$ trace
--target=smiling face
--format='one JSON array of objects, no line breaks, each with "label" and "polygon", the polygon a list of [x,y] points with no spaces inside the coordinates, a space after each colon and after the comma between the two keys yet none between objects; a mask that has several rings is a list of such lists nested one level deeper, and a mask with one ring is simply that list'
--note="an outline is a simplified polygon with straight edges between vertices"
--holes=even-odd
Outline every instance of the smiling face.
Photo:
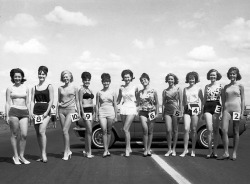
[{"label": "smiling face", "polygon": [[63,77],[63,82],[67,84],[70,83],[70,79],[71,79],[70,75],[67,73],[65,73]]},{"label": "smiling face", "polygon": [[168,78],[167,83],[168,81],[169,86],[173,86],[175,81],[174,77],[170,75]]},{"label": "smiling face", "polygon": [[90,83],[91,80],[88,78],[86,78],[82,80],[84,88],[85,87],[89,87]]},{"label": "smiling face", "polygon": [[210,74],[210,78],[211,82],[215,82],[217,79],[217,73],[215,72],[211,72]]},{"label": "smiling face", "polygon": [[125,83],[125,84],[129,84],[130,83],[132,78],[131,78],[130,74],[125,74],[123,77],[123,79]]},{"label": "smiling face", "polygon": [[14,83],[18,85],[20,85],[22,80],[22,76],[21,73],[15,73],[13,79],[14,77]]},{"label": "smiling face", "polygon": [[237,74],[235,70],[232,70],[229,74],[229,79],[232,81],[236,81],[237,79]]},{"label": "smiling face", "polygon": [[146,78],[141,78],[140,83],[141,81],[141,83],[144,87],[149,85],[149,80]]},{"label": "smiling face", "polygon": [[195,76],[191,75],[189,77],[189,83],[190,85],[194,85],[195,83]]},{"label": "smiling face", "polygon": [[43,71],[39,71],[38,73],[38,77],[39,81],[45,81],[45,80],[47,76]]},{"label": "smiling face", "polygon": [[109,88],[109,86],[111,82],[109,80],[106,80],[102,81],[102,83],[104,88]]}]

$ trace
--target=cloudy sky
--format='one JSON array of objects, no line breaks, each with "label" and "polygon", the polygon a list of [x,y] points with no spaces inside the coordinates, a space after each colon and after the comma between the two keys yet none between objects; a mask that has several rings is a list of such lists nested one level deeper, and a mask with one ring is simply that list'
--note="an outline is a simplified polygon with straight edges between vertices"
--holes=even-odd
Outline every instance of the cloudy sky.
[{"label": "cloudy sky", "polygon": [[195,71],[199,73],[201,81],[198,85],[203,88],[207,84],[206,73],[213,68],[219,70],[223,77],[220,82],[224,84],[230,83],[225,74],[231,66],[239,67],[242,77],[241,83],[245,86],[246,103],[250,105],[250,73],[249,69],[250,53],[250,0],[244,0],[133,0],[76,0],[72,1],[64,0],[0,0],[0,60],[1,64],[0,73],[1,78],[0,99],[0,110],[4,110],[6,88],[11,85],[9,73],[12,68],[18,67],[24,70],[27,80],[25,84],[31,87],[38,83],[37,70],[40,65],[46,65],[49,69],[48,82],[54,85],[56,99],[58,86],[63,85],[60,81],[60,73],[67,68],[73,73],[75,86],[81,86],[81,75],[82,71],[89,71],[92,75],[91,88],[95,93],[102,88],[100,76],[104,71],[111,74],[112,80],[111,87],[118,92],[118,88],[122,83],[120,74],[123,69],[131,69],[135,76],[134,84],[140,86],[139,77],[144,72],[148,73],[151,79],[151,86],[155,88],[161,97],[162,90],[168,86],[163,79],[170,72],[175,73],[179,78],[181,87],[185,87],[185,77],[188,72]]}]

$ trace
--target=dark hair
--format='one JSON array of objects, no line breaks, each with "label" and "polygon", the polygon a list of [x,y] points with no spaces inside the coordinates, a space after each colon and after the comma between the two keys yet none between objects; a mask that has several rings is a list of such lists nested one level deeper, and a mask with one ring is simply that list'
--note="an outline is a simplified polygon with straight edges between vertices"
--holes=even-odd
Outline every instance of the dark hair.
[{"label": "dark hair", "polygon": [[101,76],[102,82],[109,81],[107,82],[111,82],[111,79],[110,74],[106,73],[103,73]]},{"label": "dark hair", "polygon": [[165,77],[165,81],[167,84],[168,81],[168,79],[171,75],[174,79],[174,85],[175,85],[179,83],[179,79],[178,78],[175,74],[171,73],[167,74],[167,76]]},{"label": "dark hair", "polygon": [[241,76],[239,72],[239,69],[236,67],[232,67],[228,70],[227,75],[227,76],[229,80],[231,78],[229,76],[232,71],[236,71],[237,76],[236,79],[237,80],[241,80],[242,77]]},{"label": "dark hair", "polygon": [[83,72],[81,75],[82,80],[86,80],[87,79],[91,80],[91,74],[88,72]]},{"label": "dark hair", "polygon": [[217,76],[216,80],[219,81],[222,77],[222,76],[216,69],[212,69],[208,71],[207,76],[207,80],[210,80],[210,75],[212,72],[216,72],[216,76]]},{"label": "dark hair", "polygon": [[199,80],[199,76],[197,72],[193,71],[188,73],[187,72],[186,78],[186,82],[184,83],[189,83],[189,78],[190,76],[194,76],[195,80],[195,83],[201,82]]},{"label": "dark hair", "polygon": [[14,83],[15,83],[14,78],[15,73],[20,73],[22,77],[21,84],[22,84],[27,80],[23,78],[25,77],[25,76],[23,71],[19,68],[15,68],[10,71],[11,82]]},{"label": "dark hair", "polygon": [[123,70],[121,74],[122,80],[123,82],[124,80],[124,76],[127,74],[129,74],[131,78],[131,82],[134,78],[135,79],[133,75],[133,72],[131,70],[127,69],[125,70]]},{"label": "dark hair", "polygon": [[142,78],[146,78],[149,82],[150,80],[150,79],[148,75],[149,74],[143,73],[140,78],[140,81],[142,81]]},{"label": "dark hair", "polygon": [[67,70],[65,70],[61,72],[61,82],[65,82],[63,80],[64,75],[68,73],[70,76],[70,82],[73,82],[73,76],[71,72]]},{"label": "dark hair", "polygon": [[39,75],[42,71],[43,72],[47,75],[48,71],[48,68],[45,66],[40,66],[38,69],[38,71]]}]

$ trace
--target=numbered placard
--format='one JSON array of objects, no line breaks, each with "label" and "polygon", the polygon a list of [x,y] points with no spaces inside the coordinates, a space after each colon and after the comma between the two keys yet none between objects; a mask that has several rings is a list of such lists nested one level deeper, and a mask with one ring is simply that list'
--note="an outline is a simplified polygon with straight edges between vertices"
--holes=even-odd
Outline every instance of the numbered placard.
[{"label": "numbered placard", "polygon": [[148,113],[149,119],[150,121],[155,119],[155,115],[156,117],[155,112],[155,111]]},{"label": "numbered placard", "polygon": [[221,110],[222,107],[220,105],[216,105],[215,112],[215,113],[219,114],[217,113],[221,113],[222,108]]},{"label": "numbered placard", "polygon": [[39,124],[43,123],[43,115],[35,115],[35,124]]},{"label": "numbered placard", "polygon": [[178,117],[182,117],[181,111],[180,111],[177,109],[175,109],[173,115],[174,116]]},{"label": "numbered placard", "polygon": [[84,113],[85,119],[88,120],[93,120],[92,113]]},{"label": "numbered placard", "polygon": [[240,113],[238,112],[233,112],[233,121],[239,121],[240,119]]},{"label": "numbered placard", "polygon": [[192,107],[191,109],[192,115],[198,115],[199,113],[199,107]]},{"label": "numbered placard", "polygon": [[72,122],[78,121],[79,120],[78,115],[77,113],[73,113],[72,112],[71,117]]}]

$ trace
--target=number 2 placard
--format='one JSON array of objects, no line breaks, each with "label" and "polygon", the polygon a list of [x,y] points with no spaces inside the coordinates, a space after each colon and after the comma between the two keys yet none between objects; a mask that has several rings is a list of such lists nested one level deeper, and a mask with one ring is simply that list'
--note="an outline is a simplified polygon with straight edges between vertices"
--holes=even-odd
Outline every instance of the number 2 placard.
[{"label": "number 2 placard", "polygon": [[71,116],[72,123],[73,122],[80,120],[78,118],[78,114],[77,113],[72,113]]},{"label": "number 2 placard", "polygon": [[92,120],[93,118],[92,117],[92,113],[84,113],[85,119],[88,120]]},{"label": "number 2 placard", "polygon": [[239,121],[240,119],[240,113],[238,112],[233,112],[233,120],[235,121]]},{"label": "number 2 placard", "polygon": [[35,124],[39,124],[43,123],[43,115],[35,115]]}]

